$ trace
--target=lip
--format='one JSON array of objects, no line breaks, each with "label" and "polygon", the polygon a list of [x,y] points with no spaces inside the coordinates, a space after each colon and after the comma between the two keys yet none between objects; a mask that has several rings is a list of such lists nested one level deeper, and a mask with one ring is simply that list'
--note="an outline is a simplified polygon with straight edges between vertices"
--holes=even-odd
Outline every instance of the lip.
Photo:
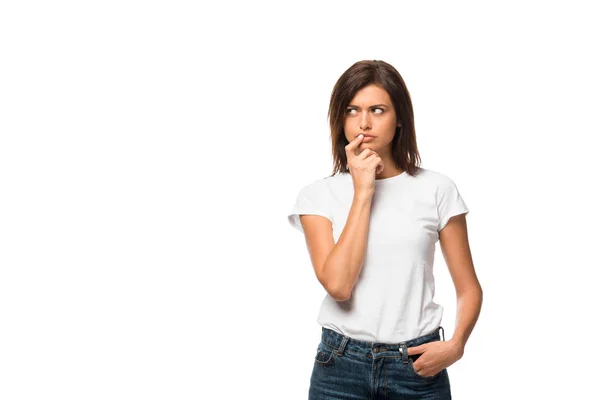
[{"label": "lip", "polygon": [[361,135],[361,134],[365,137],[370,137],[375,138],[376,136],[369,134],[367,134],[361,133],[357,135],[357,137]]}]

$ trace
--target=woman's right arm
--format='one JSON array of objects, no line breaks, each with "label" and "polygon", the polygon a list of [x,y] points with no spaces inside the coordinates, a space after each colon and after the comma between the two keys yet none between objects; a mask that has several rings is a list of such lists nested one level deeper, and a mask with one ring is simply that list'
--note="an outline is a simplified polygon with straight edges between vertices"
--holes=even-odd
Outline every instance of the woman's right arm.
[{"label": "woman's right arm", "polygon": [[367,246],[372,200],[375,190],[374,182],[376,173],[383,171],[383,164],[381,159],[375,151],[369,149],[357,150],[364,136],[360,135],[346,146],[346,151],[349,169],[353,180],[354,191],[353,199],[345,225],[336,244],[334,244],[331,221],[323,216],[313,215],[301,215],[300,220],[303,227],[308,248],[318,280],[330,295],[337,301],[345,301],[349,299],[360,274],[364,261]]},{"label": "woman's right arm", "polygon": [[[311,253],[326,255],[321,267],[315,269],[319,281],[331,296],[337,301],[345,301],[349,299],[360,274],[364,261],[366,251],[371,209],[372,193],[355,193],[346,223],[337,242],[332,246],[333,236],[329,245],[321,240],[322,235],[313,219],[300,217],[306,233],[307,244]],[[331,232],[331,226],[329,222],[329,232]],[[326,247],[321,250],[317,249],[323,246]],[[316,218],[326,219],[318,216]]]}]

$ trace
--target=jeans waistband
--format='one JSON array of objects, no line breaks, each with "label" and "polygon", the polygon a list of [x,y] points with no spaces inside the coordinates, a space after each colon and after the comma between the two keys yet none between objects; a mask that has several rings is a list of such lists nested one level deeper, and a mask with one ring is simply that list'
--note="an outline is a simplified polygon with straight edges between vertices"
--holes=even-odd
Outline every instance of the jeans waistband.
[{"label": "jeans waistband", "polygon": [[368,342],[348,337],[328,328],[322,327],[321,341],[336,349],[338,355],[342,356],[345,350],[349,350],[356,353],[363,354],[381,353],[387,351],[400,351],[404,362],[408,362],[407,347],[412,347],[436,340],[440,340],[440,329],[442,333],[441,340],[445,340],[443,327],[441,325],[432,332],[422,336],[401,342],[395,343]]}]

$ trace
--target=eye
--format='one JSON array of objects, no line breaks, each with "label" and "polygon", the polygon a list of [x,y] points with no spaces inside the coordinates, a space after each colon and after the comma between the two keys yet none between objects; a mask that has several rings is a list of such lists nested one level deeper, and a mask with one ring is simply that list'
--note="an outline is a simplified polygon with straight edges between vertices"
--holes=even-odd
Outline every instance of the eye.
[{"label": "eye", "polygon": [[[376,114],[381,114],[385,112],[384,108],[376,107],[371,109],[374,110],[372,111],[378,110],[382,111]],[[347,114],[351,114],[352,111],[356,111],[356,109],[354,108],[347,108],[346,111]]]}]

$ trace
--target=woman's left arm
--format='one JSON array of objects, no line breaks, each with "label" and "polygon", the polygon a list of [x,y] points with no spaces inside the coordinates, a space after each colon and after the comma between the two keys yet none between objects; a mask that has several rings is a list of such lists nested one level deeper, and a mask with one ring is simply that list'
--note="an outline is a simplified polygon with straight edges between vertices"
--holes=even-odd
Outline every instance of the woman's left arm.
[{"label": "woman's left arm", "polygon": [[466,214],[460,214],[451,218],[446,225],[439,233],[440,247],[456,289],[457,301],[456,321],[454,333],[450,340],[457,348],[458,353],[462,357],[466,343],[476,323],[481,309],[483,292],[475,271],[469,245],[466,218]]},{"label": "woman's left arm", "polygon": [[478,318],[482,303],[482,290],[476,275],[469,247],[466,220],[466,214],[459,214],[451,218],[446,225],[439,233],[439,238],[442,252],[454,283],[457,295],[457,310],[455,330],[452,338],[447,341],[435,341],[408,348],[408,355],[422,354],[413,364],[414,369],[422,376],[434,376],[442,370],[462,358],[465,346]]}]

